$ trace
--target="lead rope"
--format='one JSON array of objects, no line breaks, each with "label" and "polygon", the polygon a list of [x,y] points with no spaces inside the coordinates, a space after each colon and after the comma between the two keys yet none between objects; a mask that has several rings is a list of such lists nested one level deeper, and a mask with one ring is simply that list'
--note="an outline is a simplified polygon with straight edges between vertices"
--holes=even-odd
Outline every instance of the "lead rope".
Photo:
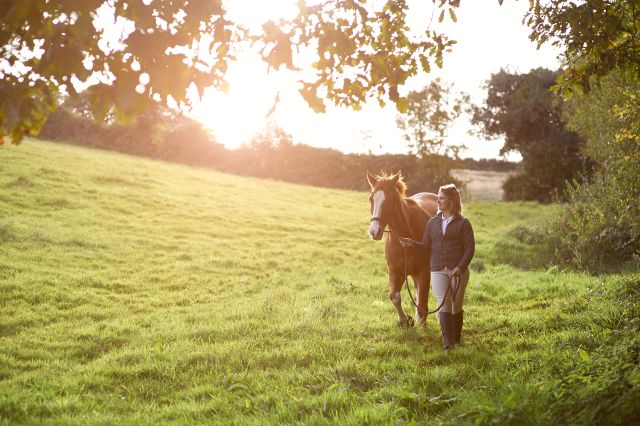
[{"label": "lead rope", "polygon": [[[428,311],[422,316],[423,309],[418,306],[410,290],[408,281],[407,266],[407,248],[401,245],[403,249],[404,261],[404,285],[406,288],[412,303],[418,311],[422,311],[420,313],[421,317],[425,317],[430,314],[436,313],[441,309],[446,300],[448,294],[451,289],[452,295],[452,303],[454,303],[456,299],[459,286],[460,278],[453,275],[450,276],[445,294],[439,306],[434,310]],[[452,282],[457,278],[457,282],[455,286],[455,292],[453,289]],[[393,230],[385,230],[384,232],[392,234]]]}]

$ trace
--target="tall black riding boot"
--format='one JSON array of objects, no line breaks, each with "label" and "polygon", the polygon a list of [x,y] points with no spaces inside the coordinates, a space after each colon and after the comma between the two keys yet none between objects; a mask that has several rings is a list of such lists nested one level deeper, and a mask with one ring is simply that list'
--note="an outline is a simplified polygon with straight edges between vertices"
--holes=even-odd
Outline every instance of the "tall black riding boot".
[{"label": "tall black riding boot", "polygon": [[439,312],[439,319],[443,340],[444,348],[447,350],[452,349],[454,345],[453,319],[453,315],[448,312]]},{"label": "tall black riding boot", "polygon": [[461,332],[463,324],[463,311],[460,311],[460,312],[456,314],[452,314],[453,320],[453,324],[454,344],[457,345],[461,345],[462,340],[461,339]]}]

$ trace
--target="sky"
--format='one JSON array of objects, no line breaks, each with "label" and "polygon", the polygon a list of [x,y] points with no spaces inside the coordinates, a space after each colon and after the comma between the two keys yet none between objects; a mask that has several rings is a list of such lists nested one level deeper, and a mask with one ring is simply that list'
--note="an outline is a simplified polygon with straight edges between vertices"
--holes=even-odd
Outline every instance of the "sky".
[{"label": "sky", "polygon": [[[288,71],[269,71],[256,52],[243,52],[238,57],[238,61],[230,65],[228,75],[230,90],[225,94],[209,89],[194,110],[194,116],[215,134],[217,141],[232,149],[246,143],[271,120],[293,136],[293,141],[317,147],[338,149],[346,153],[406,153],[410,150],[395,123],[397,112],[393,103],[381,108],[377,101],[369,102],[359,111],[329,106],[324,114],[314,113],[300,96],[295,85],[296,74]],[[506,0],[501,7],[496,0],[463,0],[457,11],[457,23],[445,22],[437,27],[457,42],[451,53],[446,55],[442,70],[435,67],[430,74],[423,73],[411,78],[403,88],[404,93],[420,89],[437,77],[453,86],[453,90],[468,93],[473,103],[481,103],[486,92],[485,85],[491,74],[505,68],[511,71],[525,73],[536,67],[555,68],[559,66],[558,51],[550,46],[543,46],[540,50],[528,39],[529,29],[521,23],[529,5],[528,1]],[[258,29],[265,20],[291,17],[296,11],[296,0],[235,0],[227,2],[231,18]],[[462,157],[481,158],[498,158],[503,140],[487,141],[469,133],[472,128],[467,117],[462,116],[452,125],[447,138],[447,144],[464,144],[468,148],[460,153]],[[408,22],[412,30],[419,31],[425,29],[431,19],[433,5],[430,0],[414,0],[409,2]],[[266,116],[279,92],[280,101],[274,114]],[[518,155],[510,154],[507,159],[518,160]]]}]

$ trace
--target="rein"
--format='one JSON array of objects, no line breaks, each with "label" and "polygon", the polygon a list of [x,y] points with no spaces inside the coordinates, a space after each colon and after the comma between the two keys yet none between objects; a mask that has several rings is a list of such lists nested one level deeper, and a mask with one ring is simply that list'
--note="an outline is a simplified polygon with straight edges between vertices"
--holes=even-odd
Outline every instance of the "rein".
[{"label": "rein", "polygon": [[[412,303],[415,307],[420,313],[421,317],[425,317],[430,314],[436,313],[441,309],[445,302],[448,294],[451,289],[452,295],[452,302],[456,302],[455,301],[459,287],[460,278],[453,275],[450,276],[445,294],[439,306],[435,310],[429,311],[427,310],[424,314],[424,310],[418,306],[410,290],[408,281],[407,266],[407,248],[401,245],[403,250],[404,260],[404,285],[406,289]],[[392,229],[382,231],[391,235],[395,232],[398,236],[398,239],[402,237],[396,232]],[[452,282],[457,278],[457,283],[455,286],[455,292],[453,289]],[[371,218],[373,220],[379,218]]]}]

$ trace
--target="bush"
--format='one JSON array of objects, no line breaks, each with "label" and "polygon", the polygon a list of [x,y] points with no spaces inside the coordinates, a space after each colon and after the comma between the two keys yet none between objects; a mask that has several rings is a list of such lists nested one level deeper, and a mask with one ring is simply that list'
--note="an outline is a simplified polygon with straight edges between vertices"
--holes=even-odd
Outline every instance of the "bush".
[{"label": "bush", "polygon": [[640,266],[640,111],[638,107],[638,94],[640,90],[640,81],[629,80],[620,73],[615,73],[604,78],[589,95],[574,96],[565,106],[569,127],[582,135],[586,141],[585,150],[596,163],[597,170],[587,182],[568,185],[565,191],[568,203],[563,214],[550,223],[541,235],[542,249],[554,253],[556,263],[569,265],[592,272],[612,270],[628,267],[635,269]]},{"label": "bush", "polygon": [[531,181],[528,175],[520,174],[509,176],[504,182],[502,186],[504,193],[503,197],[504,201],[513,201],[524,200],[532,197],[527,196],[536,188],[530,188]]},{"label": "bush", "polygon": [[640,348],[640,274],[634,274],[621,277],[611,285],[593,292],[600,302],[614,308],[609,315],[608,323],[613,325],[608,340],[601,346],[592,351],[578,350],[581,362],[572,365],[570,370],[558,372],[562,375],[546,394],[549,420],[556,424],[601,424],[618,425],[640,424],[640,371],[638,367]]},{"label": "bush", "polygon": [[550,224],[544,239],[547,246],[551,249],[559,263],[573,266],[583,270],[598,271],[619,268],[624,265],[637,266],[640,260],[640,201],[640,187],[624,180],[619,176],[615,179],[610,179],[603,169],[587,184],[570,187],[567,191],[569,202],[563,214]]}]

